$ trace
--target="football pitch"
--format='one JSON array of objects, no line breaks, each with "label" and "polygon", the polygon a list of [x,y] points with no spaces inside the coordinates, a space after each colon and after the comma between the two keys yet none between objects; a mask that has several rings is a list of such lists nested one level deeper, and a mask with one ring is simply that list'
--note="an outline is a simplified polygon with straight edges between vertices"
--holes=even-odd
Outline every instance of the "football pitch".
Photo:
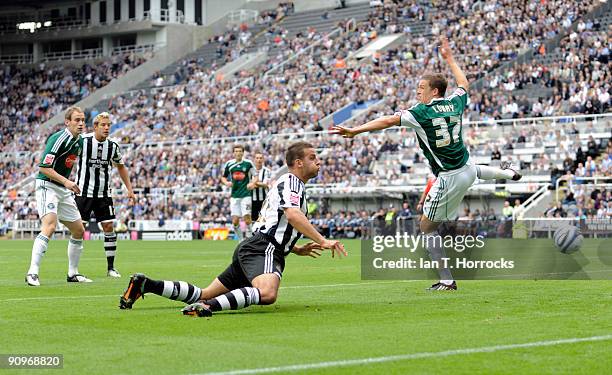
[{"label": "football pitch", "polygon": [[[26,287],[23,279],[30,261],[31,241],[0,241],[0,354],[62,354],[64,359],[63,368],[49,373],[100,374],[187,374],[224,373],[247,374],[265,373],[346,374],[426,374],[607,373],[612,365],[612,280],[547,280],[461,281],[457,292],[426,292],[430,282],[409,280],[362,281],[360,270],[360,242],[346,241],[349,257],[332,260],[328,251],[319,259],[289,255],[277,303],[270,306],[253,306],[240,311],[218,313],[209,319],[182,316],[180,310],[185,304],[148,294],[130,310],[119,310],[118,301],[131,273],[141,272],[153,278],[189,282],[204,287],[229,264],[236,241],[147,242],[119,241],[116,264],[123,277],[115,280],[106,277],[104,253],[101,242],[87,241],[79,270],[95,281],[90,284],[66,284],[66,241],[53,240],[41,265],[41,288]],[[42,372],[38,370],[0,370],[12,374]]]}]

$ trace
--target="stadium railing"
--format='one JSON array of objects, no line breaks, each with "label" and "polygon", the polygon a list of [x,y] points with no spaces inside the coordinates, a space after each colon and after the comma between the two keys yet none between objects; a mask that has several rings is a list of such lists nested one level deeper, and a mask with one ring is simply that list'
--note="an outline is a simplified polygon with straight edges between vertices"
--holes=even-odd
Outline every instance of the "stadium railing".
[{"label": "stadium railing", "polygon": [[172,14],[170,9],[153,9],[144,12],[144,20],[151,20],[155,22],[166,23],[185,23],[185,18],[182,10],[176,10],[175,14]]},{"label": "stadium railing", "polygon": [[33,54],[19,54],[17,55],[6,55],[0,56],[0,64],[29,64],[33,63]]},{"label": "stadium railing", "polygon": [[103,57],[103,48],[95,48],[93,49],[86,49],[74,51],[52,52],[45,53],[43,56],[42,61],[56,61],[63,60],[86,59],[94,59]]},{"label": "stadium railing", "polygon": [[511,119],[506,119],[483,121],[470,121],[468,120],[463,122],[464,125],[485,126],[495,125],[510,126],[515,127],[519,125],[532,125],[534,126],[546,122],[550,122],[552,125],[565,126],[575,123],[579,120],[589,120],[596,124],[600,120],[610,121],[612,117],[612,113],[608,112],[609,113],[595,114],[573,114],[544,117],[531,117]]},{"label": "stadium railing", "polygon": [[159,43],[145,44],[141,45],[137,45],[119,46],[113,47],[111,54],[114,55],[121,55],[129,52],[140,53],[153,52],[158,50],[166,45],[166,43],[157,42]]},{"label": "stadium railing", "polygon": [[236,9],[229,12],[227,16],[227,23],[230,25],[242,24],[243,23],[252,24],[256,22],[259,15],[259,11],[250,9]]},{"label": "stadium railing", "polygon": [[526,200],[517,208],[513,210],[513,221],[519,220],[523,219],[525,213],[533,207],[537,206],[538,204],[550,194],[549,189],[548,191],[549,184],[544,185],[546,186],[542,186],[533,194]]}]

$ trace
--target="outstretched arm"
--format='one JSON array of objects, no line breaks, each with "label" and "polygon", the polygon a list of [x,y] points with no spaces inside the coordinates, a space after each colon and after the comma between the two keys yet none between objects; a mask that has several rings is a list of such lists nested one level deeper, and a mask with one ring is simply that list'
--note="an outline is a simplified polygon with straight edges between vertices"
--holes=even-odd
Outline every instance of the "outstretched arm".
[{"label": "outstretched arm", "polygon": [[358,134],[378,130],[382,130],[394,126],[400,125],[401,117],[398,115],[390,115],[378,118],[367,123],[353,128],[348,128],[340,126],[333,126],[330,131],[331,134],[336,134],[341,135],[346,138],[351,138]]},{"label": "outstretched arm", "polygon": [[333,257],[336,254],[340,256],[346,256],[347,254],[343,244],[336,240],[329,240],[324,238],[309,221],[302,211],[298,208],[283,208],[288,221],[291,226],[304,235],[312,240],[322,248],[330,249]]},{"label": "outstretched arm", "polygon": [[442,35],[441,40],[440,53],[449,66],[452,72],[458,86],[464,88],[465,90],[469,90],[469,83],[465,75],[461,69],[456,62],[453,55],[449,45],[448,39]]}]

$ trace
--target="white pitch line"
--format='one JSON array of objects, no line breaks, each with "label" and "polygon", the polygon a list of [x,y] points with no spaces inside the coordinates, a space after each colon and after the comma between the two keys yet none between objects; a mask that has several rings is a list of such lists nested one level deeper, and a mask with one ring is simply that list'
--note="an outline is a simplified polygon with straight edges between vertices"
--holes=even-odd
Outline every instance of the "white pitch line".
[{"label": "white pitch line", "polygon": [[403,283],[407,283],[419,281],[423,280],[394,280],[392,281],[376,281],[372,282],[352,283],[334,284],[312,285],[287,286],[281,286],[280,289],[300,289],[311,288],[328,287],[351,286],[373,285],[378,284],[388,284]]},{"label": "white pitch line", "polygon": [[52,300],[65,299],[84,299],[101,298],[114,297],[118,297],[121,295],[118,294],[114,295],[94,295],[72,296],[66,296],[38,297],[18,298],[6,299],[0,300],[0,302],[5,302],[28,301]]},{"label": "white pitch line", "polygon": [[211,372],[197,375],[238,375],[272,373],[300,371],[327,368],[342,367],[371,364],[409,360],[436,357],[444,357],[457,355],[487,353],[508,350],[536,347],[542,347],[574,343],[612,340],[612,334],[607,335],[578,338],[574,338],[516,344],[502,345],[474,348],[460,349],[436,352],[426,352],[398,355],[334,361],[284,366],[263,368],[236,370],[221,372]]},{"label": "white pitch line", "polygon": [[[418,280],[396,280],[392,281],[367,282],[359,283],[328,284],[318,285],[304,285],[279,287],[281,289],[296,289],[319,288],[351,287],[358,286],[382,284],[402,283],[413,282]],[[46,300],[69,299],[85,299],[96,298],[119,297],[119,294],[114,294],[112,295],[94,295],[72,296],[29,297],[25,298],[13,298],[0,300],[0,302],[35,301]]]}]

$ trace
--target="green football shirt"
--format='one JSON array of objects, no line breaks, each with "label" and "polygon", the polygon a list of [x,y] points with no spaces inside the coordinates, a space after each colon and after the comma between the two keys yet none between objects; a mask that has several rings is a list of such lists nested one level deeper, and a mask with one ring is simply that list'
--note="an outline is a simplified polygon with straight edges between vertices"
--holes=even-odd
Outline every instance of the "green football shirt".
[{"label": "green football shirt", "polygon": [[224,177],[232,181],[231,196],[233,198],[238,198],[251,197],[251,191],[246,188],[255,170],[254,164],[249,159],[244,159],[238,163],[235,159],[233,159],[225,163],[223,174]]},{"label": "green football shirt", "polygon": [[[39,167],[47,168],[51,168],[64,177],[69,178],[73,167],[81,153],[83,142],[81,135],[73,137],[69,130],[66,128],[53,134],[47,139],[45,149],[42,155]],[[59,183],[50,179],[45,175],[39,172],[36,178],[41,180],[50,181],[59,184]]]},{"label": "green football shirt", "polygon": [[467,104],[467,93],[464,88],[460,87],[455,90],[451,96],[444,98],[433,98],[429,104],[420,103],[408,109],[395,113],[401,116],[401,126],[406,126],[415,129],[419,145],[430,165],[433,173],[437,176],[440,172],[454,170],[460,168],[466,164],[469,158],[469,153],[463,142],[462,133],[462,115]]}]

